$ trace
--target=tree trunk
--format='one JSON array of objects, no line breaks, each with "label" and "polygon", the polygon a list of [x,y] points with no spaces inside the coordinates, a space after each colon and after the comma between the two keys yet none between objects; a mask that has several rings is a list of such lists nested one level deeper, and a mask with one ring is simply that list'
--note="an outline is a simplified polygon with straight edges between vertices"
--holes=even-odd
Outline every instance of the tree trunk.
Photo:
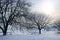
[{"label": "tree trunk", "polygon": [[6,35],[7,34],[7,30],[4,30],[3,33],[3,35]]},{"label": "tree trunk", "polygon": [[4,28],[3,35],[6,35],[7,34],[8,24],[6,24],[6,26]]},{"label": "tree trunk", "polygon": [[41,34],[41,28],[39,24],[37,24],[38,26],[39,34]]},{"label": "tree trunk", "polygon": [[41,29],[39,29],[39,34],[41,34]]}]

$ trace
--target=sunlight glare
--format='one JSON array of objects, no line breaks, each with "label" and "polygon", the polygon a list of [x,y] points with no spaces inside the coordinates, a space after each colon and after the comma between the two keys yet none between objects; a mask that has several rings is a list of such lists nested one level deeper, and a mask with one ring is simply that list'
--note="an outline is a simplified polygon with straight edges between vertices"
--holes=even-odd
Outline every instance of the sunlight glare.
[{"label": "sunlight glare", "polygon": [[46,2],[42,4],[42,10],[45,14],[50,15],[52,15],[53,9],[53,4],[49,2],[50,3]]}]

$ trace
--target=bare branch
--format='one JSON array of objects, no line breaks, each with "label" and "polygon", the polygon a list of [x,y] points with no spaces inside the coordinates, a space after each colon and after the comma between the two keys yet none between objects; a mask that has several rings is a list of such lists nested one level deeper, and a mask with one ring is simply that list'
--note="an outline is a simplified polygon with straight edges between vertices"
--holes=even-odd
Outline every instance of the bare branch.
[{"label": "bare branch", "polygon": [[0,28],[3,32],[3,29],[0,25]]}]

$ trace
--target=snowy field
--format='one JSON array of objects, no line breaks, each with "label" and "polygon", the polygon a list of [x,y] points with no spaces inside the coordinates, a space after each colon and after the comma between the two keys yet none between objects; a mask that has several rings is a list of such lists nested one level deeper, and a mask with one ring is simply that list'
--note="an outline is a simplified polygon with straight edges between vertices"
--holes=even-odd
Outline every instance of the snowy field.
[{"label": "snowy field", "polygon": [[27,35],[23,34],[17,35],[18,34],[13,35],[9,35],[3,36],[1,34],[0,39],[1,40],[60,40],[60,34],[56,34],[53,32],[45,32],[40,35],[39,34],[33,35],[29,35],[25,34]]}]

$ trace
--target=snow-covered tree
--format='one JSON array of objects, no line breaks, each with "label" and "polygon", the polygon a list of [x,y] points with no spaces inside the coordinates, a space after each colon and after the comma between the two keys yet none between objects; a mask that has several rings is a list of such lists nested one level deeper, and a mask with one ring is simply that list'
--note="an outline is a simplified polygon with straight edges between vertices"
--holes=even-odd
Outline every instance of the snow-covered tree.
[{"label": "snow-covered tree", "polygon": [[20,18],[22,16],[27,16],[25,15],[29,13],[29,7],[31,6],[28,2],[27,0],[0,0],[0,25],[1,23],[0,28],[2,31],[4,36],[5,35],[6,35],[8,27],[8,25],[15,24],[15,23],[19,23],[19,21],[17,21],[19,17]]},{"label": "snow-covered tree", "polygon": [[57,29],[59,32],[60,30],[60,20],[58,19],[54,22],[54,26],[53,27]]}]

